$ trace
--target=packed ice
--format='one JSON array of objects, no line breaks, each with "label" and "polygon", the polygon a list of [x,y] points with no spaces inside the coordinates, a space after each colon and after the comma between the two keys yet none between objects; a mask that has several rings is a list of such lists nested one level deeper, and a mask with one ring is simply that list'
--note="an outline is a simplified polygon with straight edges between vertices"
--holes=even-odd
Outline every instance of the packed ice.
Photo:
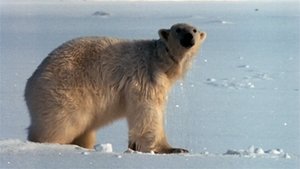
[{"label": "packed ice", "polygon": [[94,148],[97,152],[98,151],[106,153],[112,153],[113,151],[113,147],[111,143],[107,143],[105,144],[98,144],[94,146]]},{"label": "packed ice", "polygon": [[235,155],[245,157],[250,157],[254,158],[258,157],[271,158],[281,158],[290,159],[291,157],[288,153],[284,152],[283,149],[278,148],[266,150],[265,152],[261,147],[256,147],[252,145],[247,149],[238,149],[240,150],[230,149],[222,155]]}]

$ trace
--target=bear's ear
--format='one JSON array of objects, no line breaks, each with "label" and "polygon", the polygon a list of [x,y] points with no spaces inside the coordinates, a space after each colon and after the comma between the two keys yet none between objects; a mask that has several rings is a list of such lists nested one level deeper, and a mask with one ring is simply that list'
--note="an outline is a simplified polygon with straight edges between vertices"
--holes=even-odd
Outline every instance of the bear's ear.
[{"label": "bear's ear", "polygon": [[169,37],[170,30],[166,29],[160,29],[159,31],[159,35],[161,39],[167,42],[168,41],[168,37]]},{"label": "bear's ear", "polygon": [[207,36],[205,32],[200,32],[200,39],[202,43],[206,38],[206,36]]}]

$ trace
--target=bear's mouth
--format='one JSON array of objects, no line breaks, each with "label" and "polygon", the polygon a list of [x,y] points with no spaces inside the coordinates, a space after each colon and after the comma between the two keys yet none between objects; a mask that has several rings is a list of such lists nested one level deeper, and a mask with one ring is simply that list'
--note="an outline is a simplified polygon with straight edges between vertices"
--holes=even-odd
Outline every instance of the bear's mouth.
[{"label": "bear's mouth", "polygon": [[186,48],[192,48],[190,47],[194,46],[195,42],[192,34],[188,33],[184,35],[184,36],[180,41],[181,46],[185,47]]}]

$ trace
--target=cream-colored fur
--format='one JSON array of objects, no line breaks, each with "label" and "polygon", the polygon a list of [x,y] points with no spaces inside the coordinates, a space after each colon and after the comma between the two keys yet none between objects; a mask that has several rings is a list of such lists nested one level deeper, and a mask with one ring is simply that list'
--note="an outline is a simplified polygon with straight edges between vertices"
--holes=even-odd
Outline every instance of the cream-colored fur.
[{"label": "cream-colored fur", "polygon": [[75,144],[87,148],[93,148],[96,136],[96,130],[112,122],[117,119],[125,117],[128,121],[129,133],[129,148],[139,151],[146,152],[154,151],[158,153],[174,153],[187,152],[186,150],[173,148],[168,144],[165,135],[163,121],[167,95],[172,85],[175,81],[183,76],[189,67],[192,60],[207,35],[186,24],[177,24],[168,29],[159,30],[160,40],[142,40],[132,41],[101,37],[89,37],[74,39],[63,44],[52,52],[40,65],[28,80],[25,91],[25,98],[31,117],[31,123],[29,130],[28,139],[32,141],[66,144]]}]

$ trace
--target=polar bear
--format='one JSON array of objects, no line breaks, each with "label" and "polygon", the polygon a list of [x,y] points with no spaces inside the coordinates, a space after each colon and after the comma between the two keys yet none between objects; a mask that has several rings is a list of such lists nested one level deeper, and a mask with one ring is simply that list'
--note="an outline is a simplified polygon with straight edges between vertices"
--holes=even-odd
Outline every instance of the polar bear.
[{"label": "polar bear", "polygon": [[136,151],[162,153],[184,153],[189,151],[181,148],[173,148],[168,144],[164,129],[164,113],[168,93],[174,82],[182,77],[188,69],[193,59],[206,37],[206,33],[200,31],[188,24],[181,23],[173,25],[170,29],[159,29],[159,40],[126,40],[104,37],[86,37],[74,39],[63,44],[49,54],[42,62],[27,82],[25,90],[25,99],[31,118],[31,123],[28,129],[28,141],[66,144],[75,144],[85,148],[92,149],[96,140],[96,130],[120,118],[126,118],[128,123],[129,148]]}]

